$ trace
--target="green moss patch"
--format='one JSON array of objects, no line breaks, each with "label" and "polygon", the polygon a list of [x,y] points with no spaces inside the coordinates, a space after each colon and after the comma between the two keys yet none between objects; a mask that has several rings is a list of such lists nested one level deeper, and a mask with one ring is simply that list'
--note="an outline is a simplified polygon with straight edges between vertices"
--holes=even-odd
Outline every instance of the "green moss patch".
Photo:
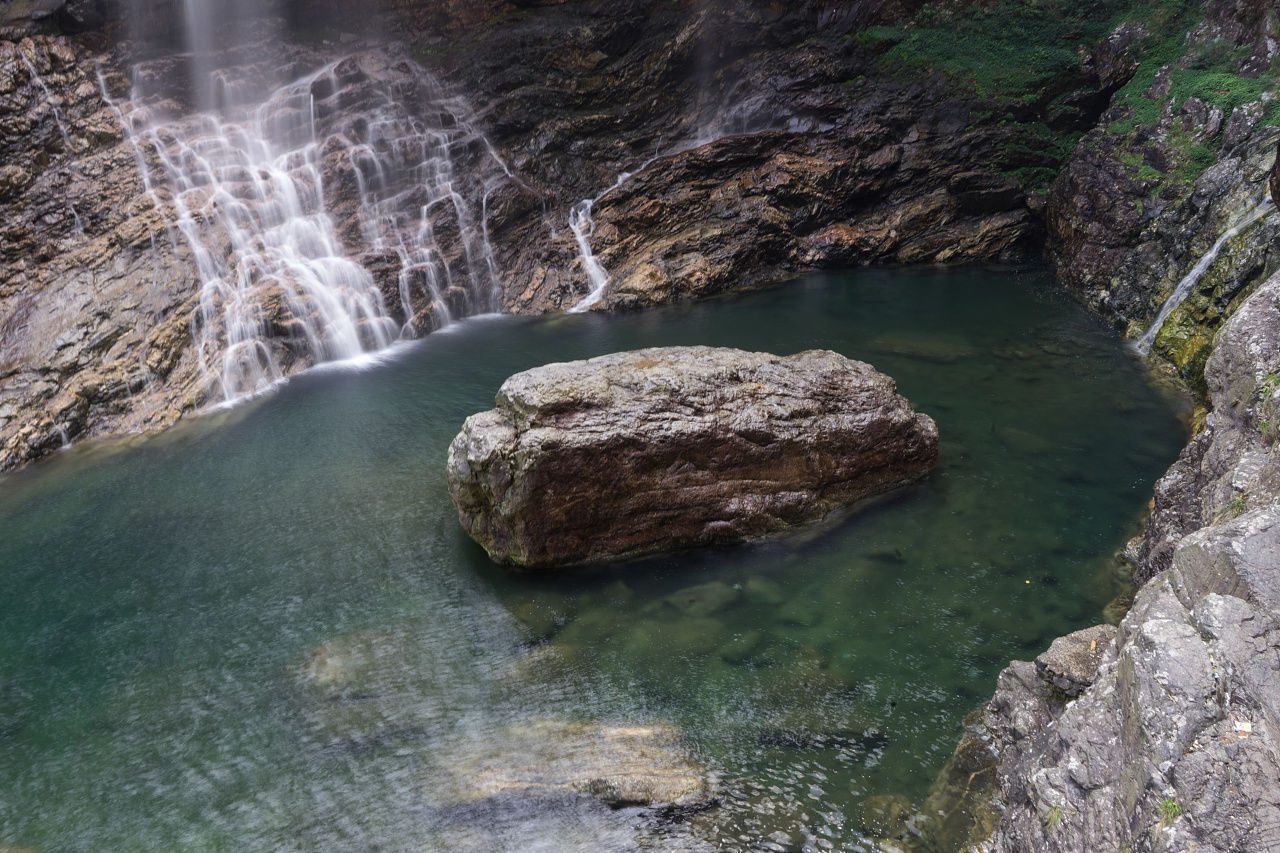
[{"label": "green moss patch", "polygon": [[911,22],[899,26],[870,27],[857,37],[863,44],[883,49],[883,62],[912,69],[924,68],[942,73],[987,98],[1035,98],[1053,77],[1080,66],[1082,50],[1090,49],[1135,9],[1132,0],[998,0],[986,6],[972,6],[955,12],[927,3]]}]

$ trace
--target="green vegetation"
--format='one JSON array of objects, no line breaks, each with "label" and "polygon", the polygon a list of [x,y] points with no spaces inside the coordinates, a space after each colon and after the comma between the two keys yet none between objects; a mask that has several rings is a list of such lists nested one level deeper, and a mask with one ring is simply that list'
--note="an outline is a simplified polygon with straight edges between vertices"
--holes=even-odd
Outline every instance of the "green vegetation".
[{"label": "green vegetation", "polygon": [[[1220,109],[1225,120],[1236,108],[1257,101],[1277,86],[1275,70],[1253,77],[1240,76],[1239,69],[1250,53],[1248,47],[1239,47],[1220,39],[1198,44],[1188,43],[1188,30],[1194,26],[1203,11],[1195,4],[1160,2],[1151,7],[1150,14],[1142,19],[1149,31],[1141,46],[1140,65],[1131,81],[1117,92],[1112,104],[1127,108],[1127,115],[1109,126],[1109,132],[1126,138],[1135,148],[1141,144],[1149,127],[1158,123],[1167,110],[1176,114],[1192,98],[1198,99],[1210,109]],[[1120,157],[1135,170],[1136,178],[1153,182],[1153,196],[1172,186],[1184,189],[1194,183],[1201,173],[1217,160],[1222,136],[1199,142],[1177,124],[1164,141],[1167,149],[1175,153],[1175,160],[1164,174],[1142,162],[1140,155],[1133,151]],[[1262,124],[1280,124],[1280,101],[1266,103],[1261,120]],[[1168,77],[1160,79],[1165,68]]]},{"label": "green vegetation", "polygon": [[1244,513],[1246,509],[1246,495],[1242,493],[1235,496],[1230,500],[1223,511],[1222,516],[1227,519],[1233,519],[1238,517]]},{"label": "green vegetation", "polygon": [[1059,804],[1055,804],[1040,814],[1042,823],[1046,831],[1052,833],[1059,825],[1063,816],[1063,806]]},{"label": "green vegetation", "polygon": [[1168,0],[1136,4],[1129,0],[998,0],[987,6],[973,6],[956,11],[927,3],[907,25],[870,27],[857,37],[865,45],[884,49],[884,63],[935,70],[972,87],[977,94],[992,97],[1034,100],[1052,77],[1080,66],[1081,50],[1088,50],[1125,19],[1146,19],[1154,7],[1184,7]]},{"label": "green vegetation", "polygon": [[[1145,129],[1159,121],[1167,108],[1176,112],[1193,97],[1225,116],[1241,105],[1258,101],[1280,81],[1274,69],[1257,77],[1243,77],[1237,72],[1251,51],[1221,39],[1193,45],[1187,35],[1203,16],[1203,5],[1173,0],[995,0],[989,4],[957,9],[927,2],[911,21],[901,25],[872,27],[855,36],[861,44],[880,50],[882,65],[914,73],[925,70],[945,75],[977,96],[992,99],[1016,116],[1025,116],[1027,107],[1051,115],[1055,79],[1080,67],[1081,56],[1127,20],[1140,23],[1147,33],[1135,50],[1140,64],[1132,80],[1116,93],[1112,104],[1128,108],[1125,117],[1109,126],[1110,133],[1127,138],[1132,150],[1120,155],[1139,180],[1151,182],[1153,197],[1172,185],[1182,191],[1219,158],[1220,138],[1198,141],[1178,126],[1162,141],[1172,154],[1171,162],[1157,168],[1141,159]],[[998,167],[1031,190],[1045,187],[1081,135],[1050,132],[1042,126],[1028,126],[1031,135],[1011,145]],[[1265,104],[1261,122],[1280,126],[1279,97]],[[1170,69],[1153,96],[1147,96],[1162,68]]]},{"label": "green vegetation", "polygon": [[1061,164],[1065,162],[1080,138],[1080,134],[1055,132],[1042,122],[1022,124],[1019,136],[1004,146],[997,167],[1002,173],[1015,177],[1028,191],[1045,190],[1056,176]]},{"label": "green vegetation", "polygon": [[1183,808],[1173,800],[1169,798],[1165,798],[1158,804],[1162,822],[1167,823],[1171,822],[1182,816],[1183,812]]}]

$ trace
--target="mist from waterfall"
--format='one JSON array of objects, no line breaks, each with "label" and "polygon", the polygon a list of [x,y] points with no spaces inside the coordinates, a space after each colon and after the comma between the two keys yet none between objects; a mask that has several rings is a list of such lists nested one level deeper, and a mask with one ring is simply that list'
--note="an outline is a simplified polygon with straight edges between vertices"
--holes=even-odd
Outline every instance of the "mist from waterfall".
[{"label": "mist from waterfall", "polygon": [[578,260],[587,278],[588,292],[568,309],[568,313],[580,313],[603,305],[612,277],[592,247],[591,240],[595,230],[594,209],[605,198],[658,161],[674,157],[727,137],[776,130],[799,132],[815,129],[816,125],[782,113],[775,102],[777,92],[754,90],[748,80],[724,80],[720,66],[725,62],[715,30],[716,17],[710,2],[699,0],[695,4],[695,25],[703,31],[694,41],[693,73],[689,109],[692,124],[665,144],[659,140],[657,153],[640,163],[620,172],[613,183],[593,197],[580,200],[569,209],[567,223],[578,250]]},{"label": "mist from waterfall", "polygon": [[[193,335],[208,385],[229,402],[257,393],[311,363],[352,358],[440,327],[460,316],[497,309],[498,273],[483,220],[489,193],[506,171],[475,126],[470,109],[409,60],[372,48],[323,63],[319,69],[287,82],[280,77],[313,57],[279,42],[275,20],[244,0],[181,0],[182,51],[174,57],[136,65],[131,99],[117,108],[127,134],[137,147],[149,194],[174,212],[170,236],[191,254],[201,287]],[[480,174],[464,174],[457,161],[464,155],[483,166]],[[185,67],[191,77],[186,89],[175,90],[175,71]],[[153,151],[164,174],[150,175],[144,151]],[[185,99],[197,109],[193,114],[174,107]],[[246,29],[265,39],[246,45]]]}]

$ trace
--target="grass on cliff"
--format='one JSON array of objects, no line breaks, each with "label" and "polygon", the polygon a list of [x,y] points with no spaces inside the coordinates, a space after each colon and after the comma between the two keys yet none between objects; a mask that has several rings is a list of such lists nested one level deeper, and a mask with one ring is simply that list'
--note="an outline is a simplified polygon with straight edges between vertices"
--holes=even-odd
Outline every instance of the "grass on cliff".
[{"label": "grass on cliff", "polygon": [[1082,54],[1106,36],[1117,20],[1136,5],[1130,0],[998,0],[986,6],[976,5],[954,11],[928,2],[911,21],[901,25],[870,27],[857,37],[863,44],[883,50],[883,63],[940,72],[987,98],[1037,99],[1052,78],[1081,66]]},{"label": "grass on cliff", "polygon": [[[1132,79],[1114,95],[1113,106],[1127,107],[1127,115],[1109,126],[1109,133],[1125,138],[1131,147],[1119,157],[1131,167],[1138,179],[1153,181],[1153,196],[1171,185],[1190,187],[1202,172],[1217,161],[1222,139],[1221,132],[1211,139],[1198,141],[1177,122],[1164,141],[1176,159],[1164,173],[1144,162],[1139,150],[1150,136],[1149,128],[1159,123],[1166,113],[1176,116],[1190,99],[1198,99],[1211,109],[1221,109],[1224,127],[1232,112],[1242,105],[1260,101],[1266,94],[1275,90],[1278,82],[1275,67],[1256,77],[1243,77],[1238,71],[1250,52],[1248,46],[1237,46],[1223,40],[1195,43],[1187,35],[1204,14],[1199,5],[1165,1],[1153,4],[1143,19],[1149,34],[1140,47],[1140,64]],[[1280,126],[1280,98],[1266,103],[1259,123]],[[1167,94],[1154,87],[1163,69],[1167,69]]]},{"label": "grass on cliff", "polygon": [[1005,147],[995,168],[1015,178],[1030,192],[1047,189],[1083,133],[1052,130],[1036,117],[1065,89],[1071,89],[1071,76],[1078,76],[1087,53],[1121,23],[1130,20],[1166,21],[1186,5],[1172,0],[996,0],[988,4],[955,9],[928,3],[908,23],[868,28],[857,37],[862,44],[879,51],[882,67],[916,73],[922,70],[940,73],[977,96],[991,100],[996,109],[1008,109],[1006,124],[1020,125],[1020,130]]}]

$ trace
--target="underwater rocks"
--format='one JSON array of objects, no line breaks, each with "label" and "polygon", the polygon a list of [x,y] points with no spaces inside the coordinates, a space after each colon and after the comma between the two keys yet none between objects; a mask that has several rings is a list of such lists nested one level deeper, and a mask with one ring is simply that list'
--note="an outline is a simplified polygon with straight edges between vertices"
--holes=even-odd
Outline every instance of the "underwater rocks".
[{"label": "underwater rocks", "polygon": [[937,458],[937,426],[896,392],[895,382],[867,365],[828,351],[809,351],[788,357],[711,347],[651,348],[536,368],[509,378],[498,391],[495,409],[469,417],[448,451],[448,483],[462,524],[495,560],[528,568],[581,563],[698,546],[737,543],[818,518],[839,507],[925,477]]},{"label": "underwater rocks", "polygon": [[691,759],[681,745],[677,730],[665,724],[615,725],[546,719],[528,721],[455,744],[440,744],[437,749],[450,757],[446,764],[454,778],[448,792],[460,802],[496,797],[514,792],[524,796],[545,796],[571,792],[592,797],[614,807],[635,806],[709,806],[714,800],[714,787],[708,770]]}]

